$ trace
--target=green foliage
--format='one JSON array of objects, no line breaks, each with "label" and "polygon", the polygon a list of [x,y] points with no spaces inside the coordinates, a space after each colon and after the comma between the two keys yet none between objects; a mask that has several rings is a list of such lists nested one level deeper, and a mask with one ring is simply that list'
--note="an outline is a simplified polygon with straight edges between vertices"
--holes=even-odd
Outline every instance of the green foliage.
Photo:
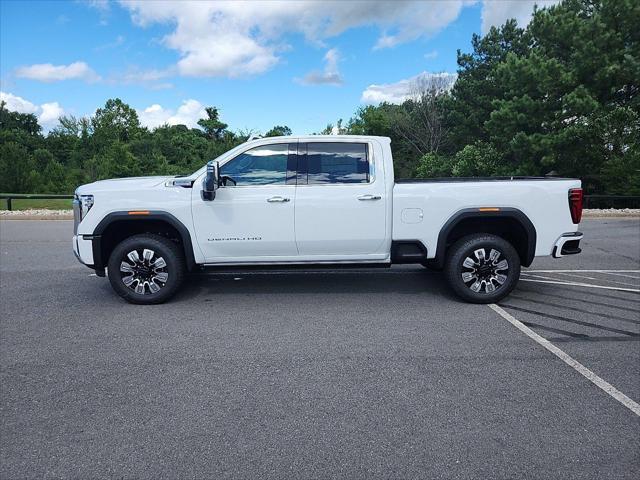
[{"label": "green foliage", "polygon": [[12,141],[0,144],[0,185],[0,191],[7,192],[28,192],[35,187],[34,182],[35,164],[27,149],[24,146]]},{"label": "green foliage", "polygon": [[216,108],[207,108],[207,118],[200,121],[204,130],[188,128],[184,125],[162,126],[151,131],[141,126],[136,111],[119,99],[111,99],[90,118],[60,117],[58,126],[44,136],[35,116],[8,111],[4,104],[0,105],[0,191],[14,193],[71,193],[80,184],[107,178],[147,175],[167,175],[188,174],[198,169],[209,160],[218,156],[246,140],[245,136],[236,134],[227,130],[227,125],[219,121]]},{"label": "green foliage", "polygon": [[518,29],[512,20],[499,29],[494,28],[483,38],[473,37],[473,53],[458,55],[459,77],[453,90],[448,120],[451,125],[452,143],[463,149],[479,140],[487,142],[499,153],[500,169],[509,174],[543,175],[553,170],[561,175],[583,178],[588,191],[627,193],[637,192],[635,185],[620,181],[620,174],[637,178],[637,160],[640,138],[640,104],[638,100],[640,72],[640,37],[636,26],[640,23],[640,4],[632,0],[567,0],[555,6],[536,11],[527,29]]},{"label": "green foliage", "polygon": [[416,176],[420,178],[455,176],[456,177],[493,176],[499,176],[509,174],[501,163],[499,153],[492,145],[479,141],[472,145],[468,145],[451,156],[444,154],[439,154],[432,152],[425,155],[421,158],[416,169]]},{"label": "green foliage", "polygon": [[264,134],[265,137],[286,136],[292,135],[292,133],[291,129],[287,126],[281,126],[277,125],[279,126],[275,126]]},{"label": "green foliage", "polygon": [[118,98],[106,100],[104,108],[99,108],[91,120],[91,125],[93,132],[93,137],[100,147],[115,141],[127,142],[133,139],[140,134],[142,130],[136,111],[128,105],[124,103]]},{"label": "green foliage", "polygon": [[453,168],[453,161],[451,157],[441,154],[430,152],[421,157],[416,167],[415,173],[417,178],[427,178],[448,177],[452,176]]},{"label": "green foliage", "polygon": [[228,125],[224,123],[219,120],[219,114],[217,108],[213,107],[206,107],[206,111],[208,118],[199,120],[198,125],[202,127],[207,137],[212,140],[219,140],[224,134],[226,130]]}]

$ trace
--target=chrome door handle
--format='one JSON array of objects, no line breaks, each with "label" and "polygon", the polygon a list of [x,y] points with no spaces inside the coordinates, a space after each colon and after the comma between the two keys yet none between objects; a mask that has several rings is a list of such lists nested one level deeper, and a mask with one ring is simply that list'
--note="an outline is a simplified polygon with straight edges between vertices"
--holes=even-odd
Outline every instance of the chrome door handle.
[{"label": "chrome door handle", "polygon": [[363,195],[356,197],[361,201],[376,200],[380,200],[381,198],[381,196],[377,195],[365,194],[367,195]]},{"label": "chrome door handle", "polygon": [[280,203],[289,202],[290,200],[289,198],[280,196],[275,196],[267,199],[267,202],[272,203]]}]

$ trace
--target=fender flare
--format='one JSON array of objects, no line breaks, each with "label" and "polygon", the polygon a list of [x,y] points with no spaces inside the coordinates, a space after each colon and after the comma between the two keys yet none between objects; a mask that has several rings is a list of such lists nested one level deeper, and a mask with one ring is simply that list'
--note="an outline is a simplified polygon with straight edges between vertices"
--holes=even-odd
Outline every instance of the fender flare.
[{"label": "fender flare", "polygon": [[[133,215],[126,211],[116,211],[108,214],[99,222],[91,236],[94,261],[94,268],[102,270],[106,267],[106,262],[102,257],[102,236],[104,232],[113,222],[120,221],[144,221],[155,220],[165,222],[169,224],[176,229],[180,236],[183,246],[188,271],[193,271],[196,264],[191,237],[189,231],[184,224],[171,214],[164,211],[149,211],[143,215]],[[85,238],[90,237],[85,234]]]},{"label": "fender flare", "polygon": [[446,221],[439,234],[437,243],[435,261],[436,265],[440,267],[444,265],[447,238],[452,230],[462,221],[471,218],[507,218],[516,220],[523,228],[527,235],[527,243],[524,257],[522,263],[526,267],[532,263],[535,256],[537,237],[536,229],[527,215],[517,208],[505,207],[499,207],[498,211],[481,211],[477,208],[469,208],[463,209],[455,213]]}]

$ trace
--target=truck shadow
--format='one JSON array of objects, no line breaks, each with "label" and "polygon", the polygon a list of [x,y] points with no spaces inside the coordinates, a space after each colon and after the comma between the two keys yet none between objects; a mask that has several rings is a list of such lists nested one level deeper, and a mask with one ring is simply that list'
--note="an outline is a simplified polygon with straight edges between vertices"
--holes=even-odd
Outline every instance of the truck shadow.
[{"label": "truck shadow", "polygon": [[330,295],[351,294],[387,294],[392,293],[406,295],[424,294],[456,300],[456,298],[447,286],[441,273],[424,270],[388,270],[373,269],[353,271],[296,271],[216,273],[194,274],[190,276],[174,301],[190,301],[199,297],[209,297],[213,295],[293,295],[316,294]]}]

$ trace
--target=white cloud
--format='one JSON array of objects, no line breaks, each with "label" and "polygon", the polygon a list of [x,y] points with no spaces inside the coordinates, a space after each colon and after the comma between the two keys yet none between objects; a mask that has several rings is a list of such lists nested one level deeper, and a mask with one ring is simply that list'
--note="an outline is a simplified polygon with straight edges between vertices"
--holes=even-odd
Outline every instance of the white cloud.
[{"label": "white cloud", "polygon": [[58,118],[65,113],[63,108],[56,102],[45,103],[37,105],[21,97],[5,92],[0,92],[0,101],[6,102],[6,108],[11,111],[15,111],[21,113],[27,113],[36,115],[41,126],[46,130],[48,130],[57,124]]},{"label": "white cloud", "polygon": [[541,8],[559,3],[560,0],[484,0],[481,13],[482,21],[482,33],[486,34],[491,26],[499,26],[505,23],[508,19],[515,18],[520,27],[525,27],[530,22],[534,4]]},{"label": "white cloud", "polygon": [[115,76],[108,80],[108,82],[116,84],[132,85],[143,85],[153,89],[171,88],[173,84],[160,82],[164,79],[174,74],[173,69],[160,70],[154,69],[146,70],[142,70],[136,67],[130,67],[126,72]]},{"label": "white cloud", "polygon": [[313,71],[304,76],[299,82],[306,85],[333,85],[338,86],[343,84],[343,79],[338,69],[338,64],[340,57],[338,50],[334,48],[328,50],[324,57],[325,65],[323,72]]},{"label": "white cloud", "polygon": [[396,104],[400,104],[413,97],[422,86],[435,84],[445,89],[451,88],[457,77],[457,74],[444,72],[440,73],[435,73],[423,72],[418,75],[389,84],[373,84],[367,87],[361,97],[361,102],[368,104],[376,104],[384,102]]},{"label": "white cloud", "polygon": [[45,103],[40,106],[41,112],[38,118],[40,124],[44,126],[51,125],[55,125],[57,122],[59,117],[64,114],[64,109],[60,106],[58,102],[52,102],[50,103]]},{"label": "white cloud", "polygon": [[43,82],[53,82],[72,79],[80,79],[89,82],[99,81],[100,77],[84,62],[75,62],[68,65],[55,65],[48,63],[19,67],[16,71],[16,76],[22,78],[26,78]]},{"label": "white cloud", "polygon": [[91,7],[96,9],[100,11],[109,11],[110,9],[110,5],[109,0],[82,0],[82,3],[84,3]]},{"label": "white cloud", "polygon": [[27,100],[23,99],[22,97],[16,96],[10,93],[0,92],[0,101],[5,102],[6,104],[6,108],[11,111],[15,111],[21,113],[35,113],[38,111],[38,107],[32,103]]},{"label": "white cloud", "polygon": [[184,2],[180,1],[120,0],[122,5],[129,10],[134,23],[143,27],[155,24],[168,24],[174,29],[161,40],[167,47],[179,52],[178,71],[181,75],[212,77],[219,76],[236,77],[262,73],[270,69],[280,61],[279,54],[288,47],[282,43],[281,37],[287,33],[301,33],[308,41],[323,46],[323,41],[352,28],[364,26],[376,26],[382,31],[374,48],[386,48],[422,37],[433,35],[457,18],[467,0],[433,1],[410,0],[394,1],[354,1],[346,0],[328,3],[324,0],[297,1],[277,0],[266,2],[249,1],[207,2],[202,1]]},{"label": "white cloud", "polygon": [[425,54],[424,53],[424,58],[428,60],[431,59],[437,58],[438,56],[438,51],[434,50]]},{"label": "white cloud", "polygon": [[154,104],[142,110],[137,111],[141,124],[150,128],[155,128],[164,124],[173,125],[183,124],[191,128],[197,127],[197,121],[202,118],[206,118],[206,114],[205,107],[198,100],[190,99],[183,102],[177,110],[167,109],[158,104]]}]

